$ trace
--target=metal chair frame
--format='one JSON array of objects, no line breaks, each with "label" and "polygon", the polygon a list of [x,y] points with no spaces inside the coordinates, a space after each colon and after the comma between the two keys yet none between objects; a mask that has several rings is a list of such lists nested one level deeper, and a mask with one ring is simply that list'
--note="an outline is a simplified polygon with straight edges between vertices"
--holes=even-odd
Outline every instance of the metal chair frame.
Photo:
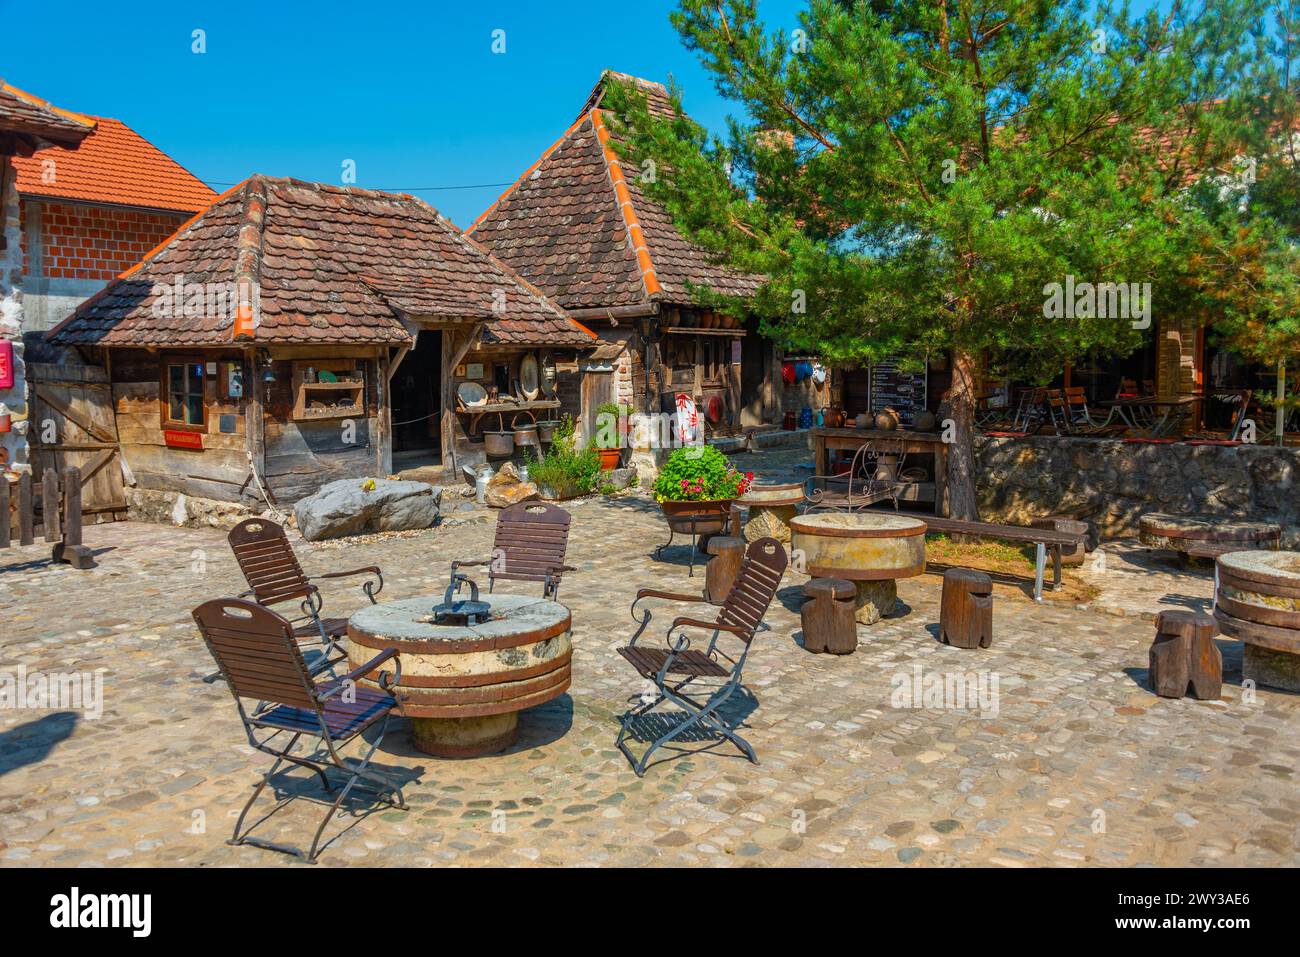
[{"label": "metal chair frame", "polygon": [[[639,706],[626,712],[615,743],[639,777],[644,775],[654,752],[698,726],[718,736],[714,744],[729,741],[754,764],[759,763],[755,749],[717,714],[742,685],[743,668],[756,630],[767,627],[763,621],[789,561],[785,548],[774,538],[761,538],[750,544],[732,589],[713,622],[678,615],[665,632],[667,651],[638,649],[637,643],[650,624],[653,614],[648,608],[638,619],[637,604],[647,597],[684,602],[705,602],[704,597],[642,588],[629,609],[638,626],[627,646],[618,650],[655,688],[653,694],[643,695]],[[681,718],[655,739],[638,759],[626,743],[638,720],[668,702],[679,707]],[[705,651],[692,651],[685,627],[710,633]],[[717,646],[722,633],[741,639],[744,648],[734,657]],[[721,683],[711,687],[701,682],[707,697],[698,696],[692,687],[700,678],[721,678]],[[669,680],[673,673],[687,675],[680,680]],[[730,670],[719,662],[720,658],[730,663]],[[662,658],[661,663],[652,671],[654,662]]]},{"label": "metal chair frame", "polygon": [[543,599],[556,600],[564,571],[576,571],[575,567],[565,563],[571,516],[567,510],[553,504],[535,501],[524,501],[503,509],[497,517],[491,558],[475,560],[454,560],[451,565],[452,578],[461,567],[486,566],[488,570],[488,593],[493,592],[496,579],[543,582]]},{"label": "metal chair frame", "polygon": [[[291,622],[262,605],[242,599],[216,599],[193,610],[194,619],[233,696],[251,747],[276,759],[241,810],[228,845],[246,844],[295,856],[315,864],[324,830],[354,788],[369,792],[398,810],[408,810],[400,785],[368,766],[383,740],[389,720],[400,704],[392,691],[402,677],[398,650],[389,648],[337,680],[315,681],[298,647]],[[274,807],[244,831],[247,815],[284,761],[315,771],[327,793],[335,791],[325,772],[335,768],[348,776],[315,832],[308,851],[251,836],[250,832],[300,796],[293,793],[278,801]],[[381,672],[376,680],[388,698],[387,706],[340,733],[331,732],[326,720],[326,702],[350,689],[355,696],[358,680],[392,659],[395,673]],[[337,750],[378,722],[380,729],[358,764],[346,765]],[[318,737],[321,744],[311,754],[295,755],[291,753],[305,733]],[[270,685],[292,671],[296,664],[301,687],[283,684],[278,695]],[[227,632],[248,649],[237,651],[216,644]],[[251,713],[245,708],[243,697],[259,698]],[[283,735],[290,735],[287,744],[276,748],[271,742]],[[255,672],[258,662],[267,662],[267,675]],[[315,728],[302,715],[312,711]],[[323,745],[328,761],[317,757]],[[284,717],[278,713],[287,707],[293,714]],[[247,615],[230,615],[230,608]],[[259,740],[258,733],[272,732]]]},{"label": "metal chair frame", "polygon": [[[379,566],[368,566],[310,577],[305,574],[283,527],[265,518],[251,518],[241,522],[228,533],[228,541],[249,587],[239,598],[251,597],[262,606],[269,607],[298,598],[301,616],[290,619],[298,638],[319,637],[318,659],[312,665],[313,674],[328,670],[325,662],[340,652],[336,641],[346,634],[346,619],[328,620],[322,618],[323,598],[315,582],[364,575],[368,579],[360,586],[372,605],[385,584]],[[211,684],[221,676],[219,672],[205,676],[204,681]]]},{"label": "metal chair frame", "polygon": [[[688,564],[688,577],[693,577],[694,563],[703,538],[719,534],[739,535],[740,531],[739,509],[733,504],[727,504],[725,512],[718,511],[712,504],[701,503],[701,508],[698,514],[678,514],[667,518],[670,535],[667,541],[657,546],[653,553],[654,560],[659,560],[663,550],[671,546],[677,531],[674,522],[689,524],[691,535],[691,546]],[[700,528],[721,524],[721,532],[711,532],[701,533]]]}]

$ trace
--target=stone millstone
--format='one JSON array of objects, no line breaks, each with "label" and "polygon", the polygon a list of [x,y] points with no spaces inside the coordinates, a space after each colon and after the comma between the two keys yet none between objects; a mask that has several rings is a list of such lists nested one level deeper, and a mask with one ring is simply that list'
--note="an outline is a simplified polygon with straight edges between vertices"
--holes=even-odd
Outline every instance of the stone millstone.
[{"label": "stone millstone", "polygon": [[305,540],[312,541],[366,533],[430,528],[439,518],[442,490],[422,482],[356,478],[329,483],[312,495],[302,499],[295,505],[295,518]]},{"label": "stone millstone", "polygon": [[855,581],[856,591],[855,606],[856,604],[855,618],[858,623],[870,625],[893,613],[897,603],[897,588],[895,579],[865,580]]},{"label": "stone millstone", "polygon": [[1254,681],[1256,685],[1280,689],[1293,692],[1300,692],[1300,655],[1292,654],[1267,648],[1255,644],[1247,643],[1243,645],[1242,678]]},{"label": "stone millstone", "polygon": [[797,505],[780,505],[776,506],[751,506],[748,519],[742,531],[746,542],[752,542],[764,537],[771,537],[785,544],[791,542],[791,530],[788,523],[797,513]]}]

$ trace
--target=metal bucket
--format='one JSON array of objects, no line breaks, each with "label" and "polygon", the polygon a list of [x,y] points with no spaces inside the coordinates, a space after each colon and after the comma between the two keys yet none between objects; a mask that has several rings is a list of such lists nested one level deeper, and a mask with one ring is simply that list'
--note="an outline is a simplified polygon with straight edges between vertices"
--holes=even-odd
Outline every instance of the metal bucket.
[{"label": "metal bucket", "polygon": [[547,420],[538,420],[536,423],[539,438],[542,443],[551,444],[555,430],[559,428],[562,423],[558,420],[549,419]]},{"label": "metal bucket", "polygon": [[485,454],[492,457],[507,457],[512,455],[515,446],[513,429],[509,430],[503,429],[502,415],[498,414],[498,430],[487,430],[483,431]]},{"label": "metal bucket", "polygon": [[[536,447],[540,446],[539,432],[535,416],[532,412],[526,410],[515,416],[512,420],[513,442],[516,447],[532,446]],[[517,424],[519,416],[526,414],[533,419],[532,423],[521,427]]]}]

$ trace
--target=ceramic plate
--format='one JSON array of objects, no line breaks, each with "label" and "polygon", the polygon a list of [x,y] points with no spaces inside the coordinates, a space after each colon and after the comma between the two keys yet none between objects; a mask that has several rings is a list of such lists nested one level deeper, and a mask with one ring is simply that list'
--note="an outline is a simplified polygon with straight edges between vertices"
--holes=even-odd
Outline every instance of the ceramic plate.
[{"label": "ceramic plate", "polygon": [[466,381],[460,384],[457,389],[457,393],[464,404],[468,407],[480,406],[486,404],[487,392],[479,383]]}]

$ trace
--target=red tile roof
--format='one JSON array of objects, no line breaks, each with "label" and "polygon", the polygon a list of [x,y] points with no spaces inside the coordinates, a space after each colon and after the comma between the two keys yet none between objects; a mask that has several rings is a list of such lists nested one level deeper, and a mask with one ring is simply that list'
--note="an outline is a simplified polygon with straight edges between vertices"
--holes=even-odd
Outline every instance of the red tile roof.
[{"label": "red tile roof", "polygon": [[261,317],[253,338],[258,343],[382,344],[409,341],[405,319],[484,320],[483,342],[586,347],[596,338],[417,197],[256,175],[223,195],[137,266],[122,275],[48,334],[53,343],[134,346],[230,345],[233,340],[232,310],[163,310],[168,297],[158,285],[212,283],[230,289],[241,275],[256,279]]},{"label": "red tile roof", "polygon": [[[26,158],[15,158],[19,192],[28,195],[194,213],[205,209],[216,196],[215,192],[161,151],[119,120],[94,117],[95,129],[75,150],[52,146]],[[53,160],[54,182],[46,182],[49,160]]]},{"label": "red tile roof", "polygon": [[688,305],[693,299],[689,286],[706,286],[728,295],[749,296],[761,285],[764,277],[739,273],[719,264],[714,256],[681,236],[665,209],[642,193],[634,178],[625,176],[616,153],[607,144],[609,134],[600,105],[608,82],[633,82],[647,97],[652,113],[668,116],[672,111],[666,89],[661,85],[607,70],[586,100],[582,114],[569,130],[466,231],[566,308],[609,307],[657,300]]},{"label": "red tile roof", "polygon": [[94,129],[94,121],[89,118],[57,108],[40,98],[11,86],[0,80],[0,132],[11,132],[36,139],[34,145],[42,145],[46,142],[63,144],[75,147]]}]

